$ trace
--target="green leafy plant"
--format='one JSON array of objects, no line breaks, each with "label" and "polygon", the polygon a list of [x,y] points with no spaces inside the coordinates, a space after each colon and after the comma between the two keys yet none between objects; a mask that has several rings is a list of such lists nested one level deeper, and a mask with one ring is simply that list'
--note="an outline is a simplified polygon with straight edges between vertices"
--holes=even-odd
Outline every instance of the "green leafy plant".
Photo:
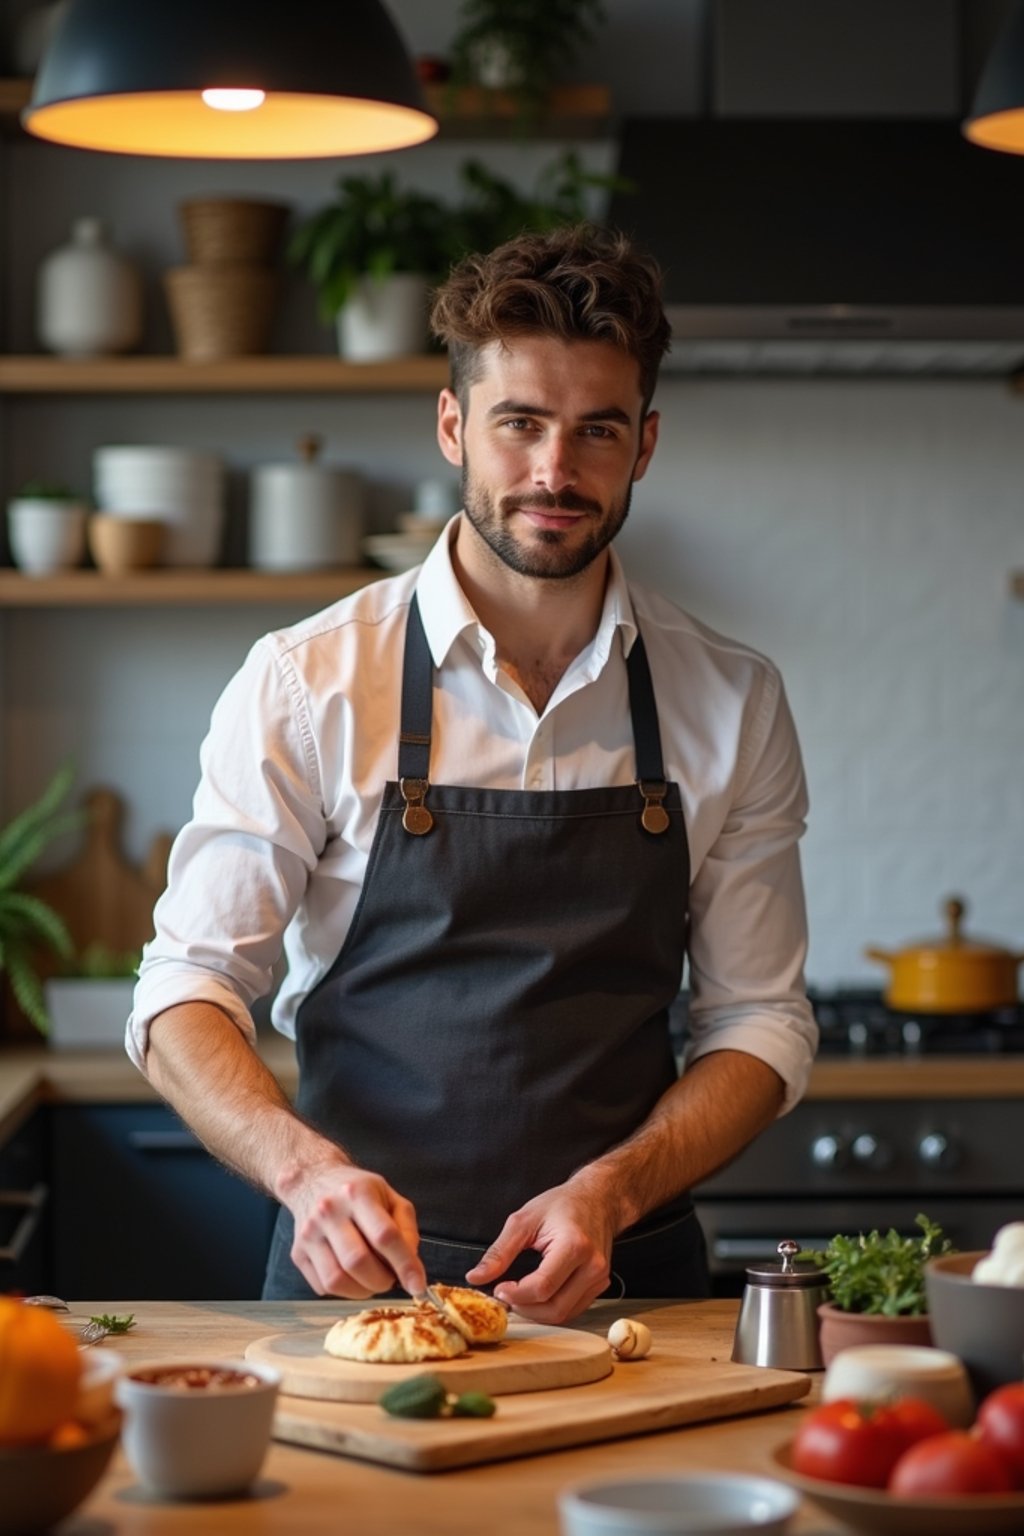
[{"label": "green leafy plant", "polygon": [[633,185],[624,178],[587,171],[576,152],[568,150],[540,168],[531,190],[525,193],[476,159],[464,162],[459,173],[465,196],[454,216],[452,234],[454,260],[471,251],[486,251],[526,231],[545,232],[562,226],[582,222],[587,218],[587,194],[591,191],[633,191]]},{"label": "green leafy plant", "polygon": [[17,499],[76,501],[81,499],[76,492],[64,483],[48,481],[41,479],[30,479],[17,491]]},{"label": "green leafy plant", "polygon": [[74,776],[70,763],[59,769],[41,796],[0,831],[0,971],[6,971],[15,999],[24,1014],[43,1035],[49,1032],[49,1021],[36,959],[41,949],[66,959],[73,953],[72,940],[62,919],[48,904],[18,887],[24,876],[50,842],[81,824],[82,812],[63,809]]},{"label": "green leafy plant", "polygon": [[68,977],[80,977],[90,979],[122,979],[136,976],[141,959],[141,950],[116,951],[101,942],[94,942],[67,958],[61,966],[61,975]]},{"label": "green leafy plant", "polygon": [[450,49],[452,87],[497,84],[493,71],[501,71],[501,87],[512,94],[527,118],[539,114],[548,91],[606,18],[604,0],[462,0]]},{"label": "green leafy plant", "polygon": [[938,1225],[920,1213],[915,1222],[921,1230],[921,1237],[904,1236],[891,1228],[883,1234],[876,1229],[856,1236],[837,1235],[831,1239],[824,1252],[805,1255],[816,1260],[828,1276],[833,1304],[845,1312],[893,1317],[924,1315],[927,1309],[923,1268],[928,1260],[955,1250]]},{"label": "green leafy plant", "polygon": [[114,1314],[103,1314],[90,1317],[89,1321],[104,1329],[110,1334],[124,1334],[130,1331],[136,1326],[133,1313],[122,1316]]},{"label": "green leafy plant", "polygon": [[441,200],[413,189],[400,189],[391,171],[375,176],[340,176],[335,199],[296,228],[288,245],[289,262],[304,269],[318,292],[321,318],[332,322],[364,276],[382,280],[395,273],[420,273],[434,280],[444,272],[451,251],[451,218]]}]

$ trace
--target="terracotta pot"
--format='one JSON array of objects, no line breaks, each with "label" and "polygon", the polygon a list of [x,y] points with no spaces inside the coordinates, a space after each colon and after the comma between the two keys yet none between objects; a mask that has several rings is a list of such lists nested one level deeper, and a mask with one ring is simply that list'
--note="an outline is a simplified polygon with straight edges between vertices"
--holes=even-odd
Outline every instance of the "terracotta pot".
[{"label": "terracotta pot", "polygon": [[890,966],[890,980],[885,992],[885,1002],[898,1011],[919,1011],[933,1014],[983,1012],[1014,1005],[1018,997],[1018,970],[1024,956],[988,942],[967,940],[960,930],[966,907],[963,901],[953,896],[944,903],[948,932],[942,937],[923,941],[893,953],[874,947],[866,948],[865,955]]},{"label": "terracotta pot", "polygon": [[819,1305],[817,1311],[820,1323],[819,1340],[823,1359],[826,1367],[840,1350],[850,1347],[871,1344],[931,1346],[932,1341],[929,1315],[892,1317],[871,1314],[847,1312],[830,1302]]}]

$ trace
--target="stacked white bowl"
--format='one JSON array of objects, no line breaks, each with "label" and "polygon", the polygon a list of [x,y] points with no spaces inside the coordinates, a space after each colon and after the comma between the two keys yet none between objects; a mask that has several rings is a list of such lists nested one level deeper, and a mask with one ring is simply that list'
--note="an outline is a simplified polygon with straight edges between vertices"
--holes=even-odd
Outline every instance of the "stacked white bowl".
[{"label": "stacked white bowl", "polygon": [[172,566],[212,566],[219,558],[224,530],[225,510],[225,475],[223,462],[216,454],[178,447],[136,445],[98,447],[93,454],[94,493],[97,509],[117,516],[163,520],[166,524],[163,563]]}]

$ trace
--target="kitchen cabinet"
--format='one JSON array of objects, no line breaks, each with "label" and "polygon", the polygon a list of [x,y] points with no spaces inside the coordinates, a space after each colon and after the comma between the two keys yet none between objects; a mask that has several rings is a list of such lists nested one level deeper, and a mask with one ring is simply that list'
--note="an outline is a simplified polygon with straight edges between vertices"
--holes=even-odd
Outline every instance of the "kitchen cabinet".
[{"label": "kitchen cabinet", "polygon": [[29,1294],[38,1293],[47,1287],[48,1247],[51,1187],[44,1111],[37,1108],[0,1148],[0,1294],[11,1292]]},{"label": "kitchen cabinet", "polygon": [[169,1108],[159,1104],[58,1104],[51,1108],[52,1167],[55,1196],[53,1215],[52,1288],[62,1295],[77,1297],[208,1299],[259,1297],[277,1204],[242,1182],[216,1162]]}]

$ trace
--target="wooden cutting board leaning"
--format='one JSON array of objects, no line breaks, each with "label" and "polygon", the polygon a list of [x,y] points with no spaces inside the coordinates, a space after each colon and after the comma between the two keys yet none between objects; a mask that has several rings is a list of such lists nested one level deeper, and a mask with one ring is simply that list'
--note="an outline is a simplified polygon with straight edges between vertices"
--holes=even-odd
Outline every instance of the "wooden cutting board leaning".
[{"label": "wooden cutting board leaning", "polygon": [[[247,1345],[249,1359],[276,1365],[284,1374],[273,1434],[279,1440],[418,1472],[433,1472],[774,1408],[804,1397],[811,1385],[810,1377],[700,1356],[700,1338],[659,1339],[656,1322],[652,1352],[643,1360],[615,1363],[603,1338],[579,1330],[544,1328],[513,1320],[505,1345],[473,1351],[468,1358],[410,1366],[357,1365],[320,1354],[327,1329],[272,1335]],[[497,1413],[490,1419],[407,1420],[390,1417],[373,1400],[343,1400],[338,1392],[364,1391],[361,1373],[365,1373],[376,1397],[398,1379],[427,1372],[439,1376],[451,1390],[486,1390],[498,1399]]]}]

